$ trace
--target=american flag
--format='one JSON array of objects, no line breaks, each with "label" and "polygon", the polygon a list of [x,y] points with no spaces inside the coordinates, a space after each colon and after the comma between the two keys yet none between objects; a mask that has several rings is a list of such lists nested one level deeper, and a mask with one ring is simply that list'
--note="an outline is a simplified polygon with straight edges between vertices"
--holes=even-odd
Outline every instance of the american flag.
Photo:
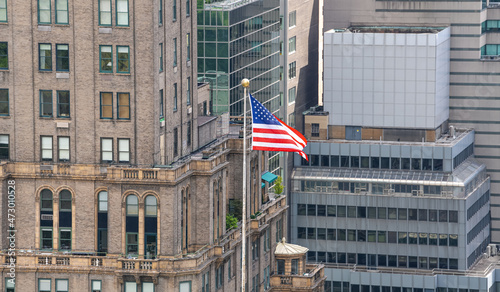
[{"label": "american flag", "polygon": [[296,152],[301,155],[304,159],[308,160],[307,155],[302,151],[308,142],[301,133],[287,125],[275,116],[250,94],[253,125],[252,123],[252,150],[275,151]]}]

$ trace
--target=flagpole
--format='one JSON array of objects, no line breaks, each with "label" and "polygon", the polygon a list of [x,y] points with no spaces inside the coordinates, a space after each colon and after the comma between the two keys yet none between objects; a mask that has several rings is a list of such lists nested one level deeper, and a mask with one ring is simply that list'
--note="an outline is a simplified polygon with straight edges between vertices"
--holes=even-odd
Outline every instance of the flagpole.
[{"label": "flagpole", "polygon": [[242,277],[241,275],[242,282],[241,286],[242,288],[241,292],[245,292],[246,276],[246,198],[246,138],[246,107],[247,89],[249,86],[249,80],[245,78],[246,79],[242,79],[241,84],[244,89],[243,108],[244,116],[243,139],[243,184],[242,195],[243,199],[242,210],[242,267]]}]

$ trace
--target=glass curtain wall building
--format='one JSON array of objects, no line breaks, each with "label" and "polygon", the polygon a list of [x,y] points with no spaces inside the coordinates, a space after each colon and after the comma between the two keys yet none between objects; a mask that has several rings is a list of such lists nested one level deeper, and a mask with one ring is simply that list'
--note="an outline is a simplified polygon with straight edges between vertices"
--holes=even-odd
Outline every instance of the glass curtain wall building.
[{"label": "glass curtain wall building", "polygon": [[247,77],[250,81],[250,92],[272,112],[278,113],[281,104],[279,87],[280,79],[280,48],[279,44],[280,28],[279,0],[264,0],[251,1],[247,0],[235,1],[216,1],[198,0],[197,5],[198,40],[198,81],[211,83],[211,112],[216,115],[229,112],[231,116],[243,115],[243,88],[239,85],[242,79]]}]

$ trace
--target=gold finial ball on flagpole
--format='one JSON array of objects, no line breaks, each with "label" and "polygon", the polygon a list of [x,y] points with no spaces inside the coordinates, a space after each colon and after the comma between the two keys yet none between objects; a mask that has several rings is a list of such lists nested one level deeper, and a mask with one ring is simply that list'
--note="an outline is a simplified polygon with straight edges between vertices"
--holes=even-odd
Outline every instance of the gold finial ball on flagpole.
[{"label": "gold finial ball on flagpole", "polygon": [[243,87],[248,88],[249,86],[250,81],[248,79],[244,78],[243,80],[242,78],[241,84]]}]

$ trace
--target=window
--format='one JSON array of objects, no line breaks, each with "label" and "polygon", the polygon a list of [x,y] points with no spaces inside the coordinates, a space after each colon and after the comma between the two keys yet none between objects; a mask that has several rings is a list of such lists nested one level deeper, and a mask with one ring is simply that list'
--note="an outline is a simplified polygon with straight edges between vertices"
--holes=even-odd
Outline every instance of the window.
[{"label": "window", "polygon": [[293,112],[289,114],[288,117],[288,125],[293,128],[295,127],[295,113]]},{"label": "window", "polygon": [[40,90],[40,116],[43,117],[51,117],[53,116],[52,95],[52,91],[50,90]]},{"label": "window", "polygon": [[296,36],[289,38],[289,49],[288,47],[289,51],[287,52],[292,53],[296,51]]},{"label": "window", "polygon": [[186,15],[189,16],[190,16],[190,0],[186,0]]},{"label": "window", "polygon": [[59,250],[71,250],[71,228],[61,228],[59,231],[60,236],[59,239]]},{"label": "window", "polygon": [[163,72],[163,43],[160,43],[159,46],[159,72]]},{"label": "window", "polygon": [[191,89],[190,91],[191,85],[191,80],[189,76],[187,79],[187,105],[190,105],[191,103],[191,93],[190,95]]},{"label": "window", "polygon": [[252,260],[254,261],[258,259],[259,258],[260,244],[260,237],[252,242],[251,248],[252,252]]},{"label": "window", "polygon": [[[179,287],[179,292],[191,292],[191,281],[183,281],[185,282],[180,282]],[[206,291],[208,292],[208,290]],[[207,285],[208,287],[208,284]]]},{"label": "window", "polygon": [[295,27],[296,25],[296,11],[293,11],[289,13],[289,28]]},{"label": "window", "polygon": [[160,118],[164,117],[164,100],[163,89],[159,90],[159,101],[160,107],[159,109],[160,113]]},{"label": "window", "polygon": [[69,45],[65,44],[57,44],[56,47],[56,70],[59,71],[69,71]]},{"label": "window", "polygon": [[70,116],[70,96],[69,91],[58,91],[56,92],[57,96],[57,117],[62,118],[69,118]]},{"label": "window", "polygon": [[129,46],[117,46],[117,73],[130,73],[130,57]]},{"label": "window", "polygon": [[112,93],[108,92],[101,92],[100,97],[100,118],[103,119],[112,119],[113,117],[113,100]]},{"label": "window", "polygon": [[191,121],[188,121],[187,126],[187,145],[190,146],[191,144],[191,138],[192,140],[191,135],[192,137],[191,130],[192,132],[191,125]]},{"label": "window", "polygon": [[41,239],[40,244],[41,242],[41,247],[39,248],[46,250],[52,249],[53,245],[52,246],[53,239],[52,232],[52,228],[50,227],[44,227],[42,228],[41,229]]},{"label": "window", "polygon": [[55,1],[56,15],[56,24],[67,24],[69,23],[68,12],[68,0],[57,0]]},{"label": "window", "polygon": [[108,162],[108,163],[113,161],[113,139],[111,138],[101,138],[101,162],[105,163]]},{"label": "window", "polygon": [[126,163],[130,162],[130,139],[118,139],[118,159],[120,163]]},{"label": "window", "polygon": [[128,93],[117,93],[117,102],[118,106],[117,109],[117,113],[118,119],[130,120],[130,94]]},{"label": "window", "polygon": [[276,242],[280,242],[282,237],[282,219],[279,219],[276,223]]},{"label": "window", "polygon": [[291,63],[287,66],[289,67],[288,74],[288,78],[291,79],[295,78],[296,76],[296,61],[295,61]]},{"label": "window", "polygon": [[215,281],[216,285],[216,289],[218,289],[222,287],[224,282],[224,277],[223,279],[224,271],[224,264],[221,264],[216,270],[216,276]]},{"label": "window", "polygon": [[126,199],[126,254],[138,255],[138,219],[139,209],[138,200],[137,196],[133,195],[129,195]]},{"label": "window", "polygon": [[187,61],[190,61],[190,54],[191,56],[190,51],[190,33],[188,33],[186,34],[186,38],[187,54]]},{"label": "window", "polygon": [[113,68],[112,65],[112,46],[104,45],[102,45],[98,48],[100,48],[100,72],[103,73],[112,73]]},{"label": "window", "polygon": [[41,136],[41,157],[42,161],[52,161],[52,136]]},{"label": "window", "polygon": [[311,126],[311,136],[314,137],[319,137],[319,124],[315,123],[312,123]]},{"label": "window", "polygon": [[227,259],[228,267],[228,279],[229,281],[232,277],[231,272],[232,272],[231,267],[231,263],[232,261],[230,256],[228,260]]},{"label": "window", "polygon": [[100,252],[107,253],[107,219],[108,213],[107,215],[108,209],[108,191],[101,191],[98,196],[98,212],[97,216],[98,220],[97,224],[98,226],[97,243],[98,251]]},{"label": "window", "polygon": [[173,67],[177,67],[177,38],[174,38],[173,41],[174,50],[173,51]]},{"label": "window", "polygon": [[[5,278],[5,292],[15,292],[15,279],[7,278]],[[0,2],[1,4],[1,0]]]},{"label": "window", "polygon": [[210,292],[210,270],[208,271],[202,275],[202,292]]},{"label": "window", "polygon": [[51,279],[39,279],[38,282],[38,292],[51,292]]},{"label": "window", "polygon": [[99,25],[102,26],[111,26],[112,19],[111,12],[111,0],[99,0]]},{"label": "window", "polygon": [[0,89],[0,116],[8,116],[9,114],[9,93],[8,89]]},{"label": "window", "polygon": [[174,157],[178,155],[178,129],[176,128],[175,127],[173,132],[174,138],[173,146],[175,148],[173,149],[174,153],[173,152]]},{"label": "window", "polygon": [[176,21],[176,14],[177,16],[176,9],[176,2],[178,1],[174,0],[173,1],[173,8],[172,6],[173,10],[173,21]]},{"label": "window", "polygon": [[277,262],[277,274],[280,275],[284,275],[285,271],[285,261],[283,260],[279,260],[275,261]]},{"label": "window", "polygon": [[7,0],[0,0],[0,22],[7,22]]},{"label": "window", "polygon": [[159,25],[162,25],[163,19],[163,10],[162,12],[163,4],[163,0],[159,0],[159,21],[158,19]]},{"label": "window", "polygon": [[124,285],[124,292],[137,292],[137,283],[135,282],[125,282]]},{"label": "window", "polygon": [[0,42],[0,70],[7,70],[8,68],[8,43],[6,42]]},{"label": "window", "polygon": [[0,135],[0,159],[9,159],[9,135]]},{"label": "window", "polygon": [[296,88],[295,86],[291,88],[288,91],[288,103],[292,103],[295,102],[296,96]]},{"label": "window", "polygon": [[91,283],[91,291],[94,292],[102,292],[102,281],[100,280],[92,280]]},{"label": "window", "polygon": [[38,24],[51,24],[51,0],[38,0]]},{"label": "window", "polygon": [[174,83],[174,87],[173,85],[174,90],[173,105],[173,110],[176,111],[177,111],[177,83]]},{"label": "window", "polygon": [[69,161],[70,159],[70,147],[69,149],[70,142],[70,138],[68,137],[58,137],[58,160],[61,161]]},{"label": "window", "polygon": [[52,61],[51,48],[51,44],[39,44],[39,70],[42,71],[52,71]]},{"label": "window", "polygon": [[128,12],[129,8],[128,5],[128,0],[116,0],[116,25],[119,26],[129,26],[129,16]]},{"label": "window", "polygon": [[154,292],[154,283],[152,282],[143,282],[142,285],[142,290],[140,291],[145,292]]}]

